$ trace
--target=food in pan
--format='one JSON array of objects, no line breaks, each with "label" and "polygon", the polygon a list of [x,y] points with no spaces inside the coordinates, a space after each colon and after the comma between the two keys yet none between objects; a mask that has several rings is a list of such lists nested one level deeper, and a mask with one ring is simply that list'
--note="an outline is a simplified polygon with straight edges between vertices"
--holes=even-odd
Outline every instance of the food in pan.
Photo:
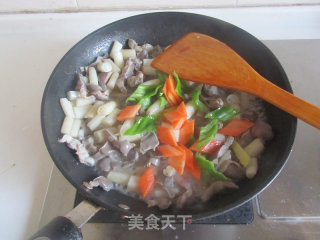
[{"label": "food in pan", "polygon": [[181,79],[175,71],[168,75],[157,71],[150,66],[151,61],[162,52],[162,47],[149,44],[138,45],[134,40],[128,39],[128,49],[124,49],[122,44],[117,41],[114,42],[110,53],[99,57],[91,64],[80,69],[75,90],[67,92],[67,98],[59,99],[65,116],[61,129],[63,135],[59,141],[65,143],[73,150],[81,163],[97,168],[102,175],[89,182],[84,182],[84,186],[90,189],[98,186],[107,191],[115,189],[130,195],[141,198],[150,206],[157,206],[163,210],[174,204],[178,208],[200,201],[206,202],[214,195],[225,191],[238,189],[237,183],[245,178],[252,179],[258,172],[258,157],[264,149],[265,143],[273,137],[272,129],[267,121],[261,100],[243,92],[219,88],[215,86],[203,85]]}]

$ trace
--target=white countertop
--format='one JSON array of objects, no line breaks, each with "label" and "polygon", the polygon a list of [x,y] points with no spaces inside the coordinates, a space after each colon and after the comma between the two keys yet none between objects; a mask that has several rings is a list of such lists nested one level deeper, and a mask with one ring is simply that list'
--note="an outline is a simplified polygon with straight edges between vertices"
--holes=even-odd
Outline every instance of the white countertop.
[{"label": "white countertop", "polygon": [[[40,123],[40,107],[43,90],[51,72],[60,59],[75,43],[88,34],[98,28],[113,21],[129,16],[144,13],[140,11],[114,11],[116,12],[45,14],[24,14],[0,15],[0,57],[0,65],[2,76],[0,83],[2,91],[0,95],[0,102],[3,115],[0,126],[1,137],[0,144],[1,159],[0,164],[0,187],[2,191],[0,198],[0,239],[22,239],[29,235],[37,229],[48,185],[53,164],[43,142]],[[241,27],[262,40],[297,39],[320,39],[320,6],[311,6],[307,7],[216,9],[200,9],[194,10],[188,9],[184,11],[199,13],[222,19]],[[285,56],[281,56],[280,62],[291,62]],[[295,83],[296,87],[304,87],[302,82]],[[307,96],[306,100],[312,101],[316,100]],[[314,56],[315,61],[319,61],[318,56]]]}]

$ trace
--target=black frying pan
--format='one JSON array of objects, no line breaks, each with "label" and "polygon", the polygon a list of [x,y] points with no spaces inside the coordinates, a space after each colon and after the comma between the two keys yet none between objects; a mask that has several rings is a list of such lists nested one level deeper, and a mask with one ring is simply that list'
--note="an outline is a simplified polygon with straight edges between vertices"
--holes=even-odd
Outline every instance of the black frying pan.
[{"label": "black frying pan", "polygon": [[[148,208],[144,202],[127,196],[115,191],[106,192],[99,188],[94,189],[89,191],[82,186],[83,181],[89,181],[100,175],[99,171],[95,168],[80,164],[73,153],[63,144],[56,142],[60,136],[60,129],[64,116],[59,103],[59,98],[65,97],[68,90],[74,89],[76,82],[75,76],[79,72],[79,67],[87,65],[94,61],[97,56],[102,55],[109,51],[113,41],[117,40],[124,44],[129,37],[135,40],[140,44],[148,43],[166,46],[172,43],[180,37],[189,32],[197,32],[206,34],[216,38],[230,46],[248,62],[257,72],[277,85],[291,92],[290,84],[282,67],[270,50],[257,39],[243,30],[226,22],[209,17],[189,13],[173,12],[163,12],[139,15],[127,18],[105,26],[90,34],[74,46],[61,60],[53,72],[47,84],[43,97],[41,111],[41,121],[43,134],[47,148],[55,164],[63,174],[83,196],[100,206],[122,212],[127,215],[139,213],[146,216],[152,213],[156,215],[167,214],[183,214],[192,215],[193,220],[220,214],[244,203],[249,200],[269,185],[282,169],[290,153],[294,139],[296,128],[296,118],[271,105],[265,103],[269,121],[273,128],[275,133],[274,139],[266,145],[266,150],[259,160],[259,172],[253,180],[245,180],[239,183],[239,190],[223,195],[216,196],[206,203],[182,209],[170,208],[162,212],[157,208]],[[130,210],[124,210],[117,205],[121,203],[129,206]]]}]

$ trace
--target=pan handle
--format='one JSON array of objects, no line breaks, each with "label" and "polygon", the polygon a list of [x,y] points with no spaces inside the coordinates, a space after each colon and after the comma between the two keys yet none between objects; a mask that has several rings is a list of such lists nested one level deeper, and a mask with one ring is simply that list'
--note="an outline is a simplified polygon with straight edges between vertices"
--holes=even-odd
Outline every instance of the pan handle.
[{"label": "pan handle", "polygon": [[75,240],[83,240],[81,231],[72,221],[67,218],[62,216],[58,216],[52,220],[35,234],[28,239],[31,240],[64,240],[68,239]]},{"label": "pan handle", "polygon": [[95,215],[101,208],[88,201],[84,201],[79,204],[66,215],[57,217],[52,220],[46,225],[36,233],[29,238],[29,240],[82,240],[81,227]]}]

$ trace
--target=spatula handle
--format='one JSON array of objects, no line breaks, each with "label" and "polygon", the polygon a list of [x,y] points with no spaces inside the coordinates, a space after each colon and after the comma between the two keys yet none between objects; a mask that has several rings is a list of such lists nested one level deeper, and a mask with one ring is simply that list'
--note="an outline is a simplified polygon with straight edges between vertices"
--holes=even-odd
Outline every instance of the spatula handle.
[{"label": "spatula handle", "polygon": [[296,96],[284,90],[270,82],[264,79],[265,80],[263,86],[260,90],[259,96],[281,109],[300,119],[313,126],[320,129],[320,108],[299,98]]}]

